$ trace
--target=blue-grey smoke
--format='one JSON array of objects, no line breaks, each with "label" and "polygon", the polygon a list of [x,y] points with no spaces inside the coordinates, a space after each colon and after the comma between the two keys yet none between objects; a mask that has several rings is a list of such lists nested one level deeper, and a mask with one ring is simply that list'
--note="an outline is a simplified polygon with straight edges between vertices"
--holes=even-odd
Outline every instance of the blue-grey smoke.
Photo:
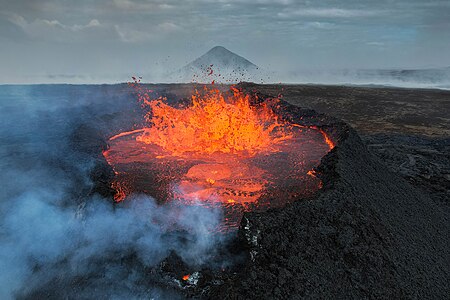
[{"label": "blue-grey smoke", "polygon": [[147,268],[155,266],[173,251],[189,265],[203,265],[209,263],[225,237],[213,233],[221,219],[221,211],[194,206],[170,205],[157,205],[153,198],[143,195],[137,195],[132,199],[115,206],[107,199],[95,194],[88,196],[93,184],[90,179],[90,174],[96,162],[95,156],[75,150],[77,145],[73,145],[73,132],[77,127],[86,124],[101,131],[107,129],[108,120],[124,111],[132,109],[130,95],[121,86],[0,86],[0,180],[1,184],[0,205],[0,299],[32,297],[42,291],[57,298],[75,297],[84,298],[172,298],[178,296],[151,283]]}]

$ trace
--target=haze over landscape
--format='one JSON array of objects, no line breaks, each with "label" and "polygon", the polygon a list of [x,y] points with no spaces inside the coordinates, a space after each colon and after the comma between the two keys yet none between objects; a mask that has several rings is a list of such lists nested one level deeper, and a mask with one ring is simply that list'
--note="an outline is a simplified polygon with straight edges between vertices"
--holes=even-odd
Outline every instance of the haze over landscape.
[{"label": "haze over landscape", "polygon": [[[280,0],[276,1],[210,0],[176,1],[137,1],[133,0],[95,1],[11,1],[1,0],[0,23],[0,83],[114,83],[128,81],[131,75],[141,75],[147,82],[168,82],[171,74],[198,58],[212,48],[220,45],[246,59],[267,72],[262,82],[275,82],[385,84],[412,86],[447,86],[450,61],[450,19],[450,5],[448,1],[331,1],[327,0],[317,2]],[[403,72],[403,70],[427,69],[426,73],[411,71]]]}]

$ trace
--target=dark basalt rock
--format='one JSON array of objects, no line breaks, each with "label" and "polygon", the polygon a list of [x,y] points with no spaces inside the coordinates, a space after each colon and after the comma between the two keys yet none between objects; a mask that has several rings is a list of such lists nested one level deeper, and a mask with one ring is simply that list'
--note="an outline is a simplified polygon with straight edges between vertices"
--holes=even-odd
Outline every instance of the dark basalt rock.
[{"label": "dark basalt rock", "polygon": [[284,208],[261,213],[248,213],[244,216],[239,233],[241,239],[248,247],[249,259],[246,265],[229,283],[214,291],[214,297],[233,299],[337,298],[417,298],[442,299],[450,294],[449,285],[450,275],[449,268],[450,254],[447,245],[449,239],[448,216],[424,194],[417,190],[400,177],[391,172],[368,152],[364,144],[354,130],[346,128],[347,135],[339,140],[337,147],[324,157],[318,169],[324,181],[324,188],[317,198],[294,203]]},{"label": "dark basalt rock", "polygon": [[107,162],[105,158],[102,154],[102,151],[106,150],[108,146],[104,137],[99,130],[91,126],[85,125],[81,125],[73,131],[71,138],[71,145],[73,150],[89,156],[94,160],[94,166],[89,174],[93,184],[89,193],[89,195],[98,194],[104,197],[108,197],[112,198],[116,192],[115,190],[111,188],[111,183],[114,177],[114,172],[111,166]]},{"label": "dark basalt rock", "polygon": [[392,134],[363,135],[363,140],[367,144],[369,151],[377,157],[392,171],[400,175],[413,185],[428,193],[435,202],[447,208],[450,208],[450,138],[431,138],[419,136]]},{"label": "dark basalt rock", "polygon": [[[304,125],[317,126],[333,137],[336,147],[324,157],[316,172],[323,182],[323,187],[314,198],[300,200],[283,208],[245,214],[235,242],[248,258],[242,266],[229,272],[213,272],[201,269],[201,280],[192,288],[178,290],[187,297],[222,299],[373,298],[418,298],[441,299],[450,294],[450,253],[447,244],[450,239],[448,214],[425,193],[415,188],[400,176],[393,173],[367,150],[366,146],[354,130],[339,120],[291,105],[281,101],[278,112],[290,121]],[[182,265],[178,260],[168,258],[165,264]],[[185,272],[194,270],[183,265],[181,269]],[[107,186],[109,176],[96,176],[104,179]],[[99,170],[109,170],[104,164]]]}]

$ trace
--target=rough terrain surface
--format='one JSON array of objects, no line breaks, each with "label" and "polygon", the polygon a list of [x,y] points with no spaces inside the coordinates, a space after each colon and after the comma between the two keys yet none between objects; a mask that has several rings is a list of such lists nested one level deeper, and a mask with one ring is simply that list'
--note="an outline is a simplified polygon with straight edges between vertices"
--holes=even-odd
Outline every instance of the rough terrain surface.
[{"label": "rough terrain surface", "polygon": [[[450,91],[381,88],[268,85],[243,84],[245,90],[273,96],[282,94],[286,102],[343,119],[363,135],[362,140],[356,131],[346,125],[336,124],[341,130],[335,134],[339,140],[337,147],[323,159],[318,169],[324,183],[324,189],[315,199],[299,201],[282,209],[276,209],[262,213],[248,213],[242,221],[239,234],[241,242],[247,246],[248,261],[237,274],[232,276],[219,287],[203,290],[203,297],[237,299],[360,298],[408,298],[442,299],[450,295],[450,252],[447,245],[450,240],[448,207],[449,195],[449,175]],[[322,125],[335,122],[333,118],[324,117]],[[298,115],[307,115],[308,111],[298,109]]]},{"label": "rough terrain surface", "polygon": [[414,186],[429,194],[436,203],[444,205],[448,210],[450,203],[450,138],[433,138],[417,136],[393,134],[362,135],[363,141],[367,144],[369,151],[379,158],[391,171],[398,174],[404,178]]},{"label": "rough terrain surface", "polygon": [[345,299],[378,298],[409,298],[444,299],[449,295],[450,265],[448,214],[425,194],[407,183],[404,179],[390,171],[367,151],[366,147],[354,131],[350,130],[348,135],[323,161],[319,169],[323,175],[325,190],[316,199],[297,202],[283,209],[262,213],[247,213],[241,225],[241,238],[247,242],[250,258],[246,266],[219,294],[230,299],[262,299],[332,298]]},{"label": "rough terrain surface", "polygon": [[[450,277],[450,252],[447,246],[450,237],[448,211],[439,196],[432,200],[427,189],[432,183],[423,181],[418,189],[406,181],[400,172],[393,172],[395,163],[386,164],[381,160],[382,156],[374,150],[370,151],[354,129],[332,118],[319,115],[319,126],[334,128],[333,134],[338,145],[324,158],[317,170],[323,180],[324,188],[315,198],[296,202],[281,209],[275,209],[261,213],[248,213],[244,216],[239,233],[240,242],[245,245],[248,258],[247,263],[218,287],[208,286],[202,290],[202,297],[211,298],[246,299],[350,298],[415,298],[438,299],[445,298],[450,292],[448,284]],[[411,141],[416,152],[427,152],[431,144],[440,150],[430,151],[441,158],[422,158],[416,169],[432,160],[440,160],[442,164],[437,174],[446,173],[446,142],[434,144],[433,140],[427,143],[420,139],[421,143]],[[286,106],[294,122],[309,123],[308,117],[300,119],[300,116],[315,115],[312,111]],[[393,157],[411,152],[406,140],[399,139],[395,145],[401,149],[383,160],[394,161]],[[368,144],[376,145],[380,140],[365,138]],[[442,193],[440,182],[437,189]]]},{"label": "rough terrain surface", "polygon": [[386,88],[313,85],[267,85],[243,84],[244,89],[248,91],[254,91],[273,96],[281,95],[287,101],[292,104],[311,109],[342,119],[356,129],[360,134],[389,133],[422,135],[432,137],[450,137],[450,90],[424,89]]},{"label": "rough terrain surface", "polygon": [[[281,105],[290,120],[301,124],[319,126],[333,136],[337,146],[323,158],[316,172],[323,182],[323,189],[310,199],[301,199],[283,208],[245,214],[236,238],[223,249],[225,256],[246,257],[232,268],[218,271],[191,265],[173,253],[154,267],[148,269],[131,253],[125,257],[118,255],[111,258],[106,254],[100,257],[94,276],[104,277],[104,268],[116,260],[129,272],[135,271],[143,276],[142,290],[155,285],[168,292],[165,296],[173,298],[178,296],[211,299],[291,299],[308,298],[357,299],[365,298],[446,299],[450,293],[449,208],[449,139],[450,127],[449,114],[450,92],[433,90],[391,89],[324,86],[311,86],[259,85],[240,85],[245,89],[275,96],[281,93],[286,101],[297,106]],[[139,123],[139,114],[132,111],[133,105],[124,105],[121,111],[103,111],[94,117],[84,119],[71,137],[73,144],[71,149],[95,157],[96,165],[91,173],[93,185],[89,191],[79,190],[80,195],[99,193],[112,202],[113,190],[109,187],[114,174],[101,154],[108,137]],[[82,295],[82,291],[89,291],[90,278],[71,278],[59,273],[61,277],[22,298],[70,298]],[[193,91],[193,85],[160,85],[148,87],[168,97],[169,101],[185,98]],[[103,87],[122,104],[134,101],[134,97],[126,85]],[[196,275],[192,284],[180,282],[180,277],[188,273]],[[106,295],[115,286],[102,286],[101,294]],[[224,90],[228,86],[217,86]]]},{"label": "rough terrain surface", "polygon": [[241,84],[246,91],[254,91],[273,96],[282,95],[285,101],[301,107],[310,108],[322,113],[342,119],[356,129],[368,147],[369,152],[373,154],[393,172],[399,174],[414,186],[429,194],[435,202],[448,206],[450,199],[450,91],[430,89],[385,88],[312,85],[269,85]]}]

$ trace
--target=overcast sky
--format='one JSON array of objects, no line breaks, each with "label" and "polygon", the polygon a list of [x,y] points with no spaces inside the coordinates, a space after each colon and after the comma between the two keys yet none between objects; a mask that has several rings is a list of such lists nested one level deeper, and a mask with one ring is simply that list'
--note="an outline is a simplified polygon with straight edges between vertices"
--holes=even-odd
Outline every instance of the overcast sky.
[{"label": "overcast sky", "polygon": [[424,0],[351,0],[347,1],[239,0],[141,0],[76,0],[0,0],[0,83],[15,82],[39,82],[44,77],[58,82],[73,80],[72,76],[80,76],[81,81],[110,81],[119,78],[125,82],[127,74],[144,74],[150,81],[153,75],[180,67],[204,53],[215,45],[221,45],[266,69],[277,71],[293,71],[305,69],[368,68],[414,68],[450,66],[450,1]]}]

